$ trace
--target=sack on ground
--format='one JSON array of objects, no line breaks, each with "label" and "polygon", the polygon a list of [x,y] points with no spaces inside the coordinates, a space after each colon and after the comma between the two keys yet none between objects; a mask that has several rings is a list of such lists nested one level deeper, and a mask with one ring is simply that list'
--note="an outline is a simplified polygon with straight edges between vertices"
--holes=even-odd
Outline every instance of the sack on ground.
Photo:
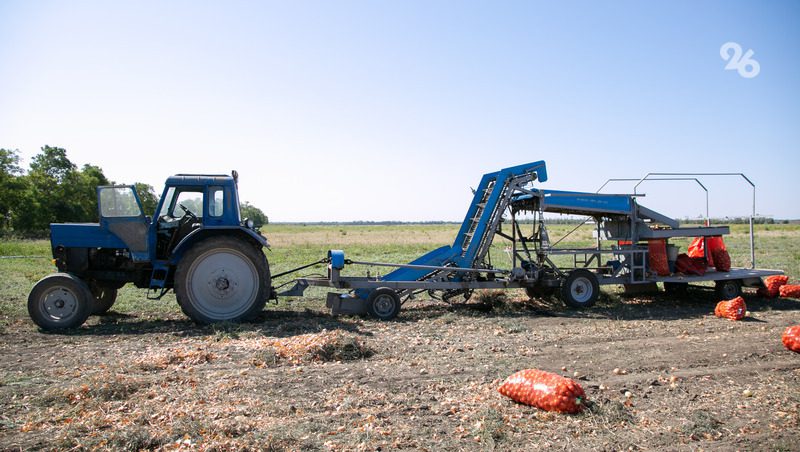
[{"label": "sack on ground", "polygon": [[764,287],[758,289],[757,295],[764,297],[772,298],[777,297],[780,293],[780,287],[788,283],[789,277],[785,275],[775,275],[764,278]]},{"label": "sack on ground", "polygon": [[517,372],[508,377],[498,390],[501,394],[521,403],[539,408],[544,410],[565,413],[577,413],[583,409],[585,397],[584,391],[580,385],[573,380],[556,374],[535,369],[526,369]]},{"label": "sack on ground", "polygon": [[717,317],[726,318],[736,321],[744,318],[747,310],[745,302],[743,298],[740,296],[731,300],[725,301],[720,301],[715,308],[715,314]]},{"label": "sack on ground", "polygon": [[790,350],[796,352],[800,353],[800,325],[796,325],[790,327],[785,330],[782,336],[782,341],[785,347]]}]

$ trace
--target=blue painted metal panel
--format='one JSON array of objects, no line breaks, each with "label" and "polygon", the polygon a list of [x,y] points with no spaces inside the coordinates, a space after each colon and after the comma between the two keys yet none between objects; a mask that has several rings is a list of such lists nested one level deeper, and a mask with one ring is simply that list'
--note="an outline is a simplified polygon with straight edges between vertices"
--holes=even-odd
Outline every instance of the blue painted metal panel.
[{"label": "blue painted metal panel", "polygon": [[102,227],[97,223],[70,223],[60,224],[54,223],[50,225],[51,235],[51,243],[53,247],[61,245],[67,247],[82,247],[91,248],[96,247],[126,249],[128,247],[118,237]]},{"label": "blue painted metal panel", "polygon": [[[449,246],[443,246],[428,253],[418,258],[409,264],[413,265],[443,266],[453,255],[453,248]],[[388,281],[414,281],[419,279],[430,273],[430,270],[403,268],[399,268],[384,276],[381,280]]]},{"label": "blue painted metal panel", "polygon": [[573,213],[578,214],[583,212],[592,213],[601,213],[631,215],[632,211],[632,203],[631,196],[627,195],[613,194],[603,194],[550,190],[541,190],[544,195],[543,202],[543,211],[550,212]]}]

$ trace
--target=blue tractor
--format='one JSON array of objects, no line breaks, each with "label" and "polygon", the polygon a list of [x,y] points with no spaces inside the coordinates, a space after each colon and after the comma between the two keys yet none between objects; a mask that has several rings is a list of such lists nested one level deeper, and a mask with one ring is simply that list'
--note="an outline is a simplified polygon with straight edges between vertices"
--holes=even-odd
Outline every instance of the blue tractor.
[{"label": "blue tractor", "polygon": [[82,325],[90,315],[104,313],[115,303],[118,289],[128,283],[148,290],[148,298],[159,299],[172,289],[183,312],[197,323],[247,320],[262,310],[272,293],[269,266],[263,250],[269,243],[253,226],[252,220],[241,220],[237,187],[237,175],[195,175],[181,174],[169,177],[153,217],[145,215],[134,186],[103,186],[97,188],[99,223],[51,224],[51,246],[57,272],[43,278],[32,288],[28,301],[29,314],[36,324],[45,330],[69,329]]}]

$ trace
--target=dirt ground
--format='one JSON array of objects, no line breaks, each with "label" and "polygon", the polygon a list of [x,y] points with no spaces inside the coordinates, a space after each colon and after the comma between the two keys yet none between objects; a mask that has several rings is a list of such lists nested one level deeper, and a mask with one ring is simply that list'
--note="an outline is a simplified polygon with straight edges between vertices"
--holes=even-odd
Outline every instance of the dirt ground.
[{"label": "dirt ground", "polygon": [[[507,297],[491,293],[460,307],[415,300],[405,305],[398,320],[386,323],[355,317],[332,317],[320,307],[266,312],[255,323],[198,327],[179,316],[155,320],[118,313],[96,318],[77,332],[64,335],[39,333],[27,318],[12,323],[0,336],[0,450],[70,449],[331,450],[797,450],[800,437],[800,355],[785,350],[779,337],[787,326],[800,323],[800,300],[747,298],[750,316],[739,323],[713,317],[714,296],[698,289],[681,301],[663,295],[628,297],[604,294],[597,306],[587,311],[566,310],[556,301],[529,301],[518,291],[507,292]],[[539,368],[575,378],[587,392],[588,408],[576,416],[549,413],[508,400],[496,391],[503,378],[523,368]]]}]

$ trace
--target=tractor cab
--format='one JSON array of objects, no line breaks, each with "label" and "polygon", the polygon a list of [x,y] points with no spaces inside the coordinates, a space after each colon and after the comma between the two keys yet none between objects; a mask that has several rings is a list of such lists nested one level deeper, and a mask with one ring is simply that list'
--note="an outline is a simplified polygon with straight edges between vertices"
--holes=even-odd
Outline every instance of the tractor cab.
[{"label": "tractor cab", "polygon": [[155,232],[152,238],[155,252],[155,259],[166,259],[190,236],[201,228],[215,228],[238,227],[241,223],[235,177],[225,175],[192,175],[180,174],[168,178],[151,226]]},{"label": "tractor cab", "polygon": [[168,259],[177,246],[194,232],[204,228],[237,227],[241,224],[235,180],[229,175],[177,175],[168,178],[161,200],[153,217],[145,215],[134,186],[102,186],[97,188],[100,228],[109,232],[124,243],[134,262]]}]

